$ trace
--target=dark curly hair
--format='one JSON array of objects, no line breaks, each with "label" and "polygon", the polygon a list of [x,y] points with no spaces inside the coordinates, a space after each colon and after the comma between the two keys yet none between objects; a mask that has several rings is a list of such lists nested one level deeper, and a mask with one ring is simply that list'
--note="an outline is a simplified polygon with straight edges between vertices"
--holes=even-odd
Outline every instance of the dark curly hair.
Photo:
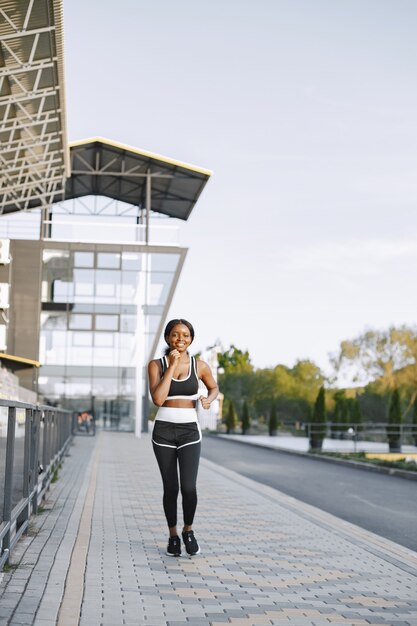
[{"label": "dark curly hair", "polygon": [[[192,342],[194,339],[195,333],[192,324],[188,321],[184,319],[173,319],[168,322],[165,328],[164,333],[164,337],[166,342],[168,343],[167,338],[171,332],[174,327],[179,324],[183,324],[189,329]],[[164,355],[168,355],[171,349],[169,346],[165,350]]]}]

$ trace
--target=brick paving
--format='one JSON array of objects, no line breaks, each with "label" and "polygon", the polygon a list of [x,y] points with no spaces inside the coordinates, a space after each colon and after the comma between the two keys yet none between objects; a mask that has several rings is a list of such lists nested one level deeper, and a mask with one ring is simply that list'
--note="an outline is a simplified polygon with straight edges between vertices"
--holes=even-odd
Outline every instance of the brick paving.
[{"label": "brick paving", "polygon": [[[203,553],[194,557],[171,558],[165,555],[167,535],[162,508],[162,485],[148,435],[139,440],[128,434],[105,433],[96,439],[78,438],[48,498],[50,510],[35,518],[33,537],[24,538],[15,557],[22,560],[16,569],[4,574],[0,586],[0,624],[50,626],[57,623],[61,603],[71,592],[65,578],[70,564],[83,592],[80,617],[62,625],[99,626],[139,625],[158,626],[283,625],[340,626],[356,625],[417,626],[417,554],[413,552],[203,459],[199,475],[199,503],[194,528]],[[92,465],[96,461],[98,470],[91,516],[91,529],[85,570],[74,559],[78,525],[92,486]],[[96,442],[95,455],[90,454]]]}]

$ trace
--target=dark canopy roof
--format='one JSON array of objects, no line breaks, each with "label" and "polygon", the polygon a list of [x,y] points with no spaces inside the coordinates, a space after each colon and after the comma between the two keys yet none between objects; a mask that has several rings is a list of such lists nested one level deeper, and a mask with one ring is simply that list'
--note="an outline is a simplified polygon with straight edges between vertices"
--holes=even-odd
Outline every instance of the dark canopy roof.
[{"label": "dark canopy roof", "polygon": [[149,208],[153,211],[184,220],[188,218],[206,183],[211,175],[210,171],[169,158],[127,146],[102,138],[93,138],[70,144],[71,175],[66,184],[64,197],[56,197],[55,201],[65,200],[90,195],[98,195],[105,196],[131,204],[146,207],[147,203],[147,178],[150,177],[150,187],[151,195]]}]

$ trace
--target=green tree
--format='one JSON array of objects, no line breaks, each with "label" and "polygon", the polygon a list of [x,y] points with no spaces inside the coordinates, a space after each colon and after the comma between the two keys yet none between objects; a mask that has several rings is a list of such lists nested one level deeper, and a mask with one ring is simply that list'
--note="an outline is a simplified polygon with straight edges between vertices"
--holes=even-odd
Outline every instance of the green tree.
[{"label": "green tree", "polygon": [[388,416],[387,435],[390,452],[401,452],[401,430],[402,416],[400,395],[398,389],[394,389],[389,407]]},{"label": "green tree", "polygon": [[336,439],[340,433],[342,417],[342,405],[345,399],[343,390],[339,390],[334,393],[334,398],[335,404],[332,422],[331,425],[331,438]]},{"label": "green tree", "polygon": [[235,407],[233,401],[229,401],[228,408],[228,410],[225,421],[227,434],[229,434],[233,432],[236,427],[238,423],[237,415]]},{"label": "green tree", "polygon": [[246,434],[249,430],[251,425],[251,419],[249,413],[247,401],[246,400],[243,402],[242,411],[242,418],[241,420],[242,434]]},{"label": "green tree", "polygon": [[395,387],[395,372],[417,362],[417,328],[403,325],[397,328],[392,326],[387,330],[369,330],[352,340],[347,340],[342,342],[338,353],[332,357],[332,362],[336,375],[351,375],[353,382],[361,382],[365,383],[379,378],[382,389],[391,390]]},{"label": "green tree", "polygon": [[341,411],[339,431],[341,439],[344,439],[346,432],[349,427],[349,400],[343,396],[340,401],[340,407]]},{"label": "green tree", "polygon": [[274,371],[272,368],[265,368],[263,369],[259,369],[254,372],[253,379],[253,384],[251,388],[250,404],[254,407],[258,418],[262,415],[265,419],[269,415],[270,403],[270,398],[275,396],[275,387],[276,389]]},{"label": "green tree", "polygon": [[273,399],[271,403],[269,419],[268,425],[269,431],[269,435],[271,436],[275,436],[277,432],[278,427],[277,404],[275,399]]},{"label": "green tree", "polygon": [[226,399],[234,402],[235,406],[239,406],[243,400],[250,398],[254,377],[254,371],[247,351],[243,351],[232,345],[226,352],[218,354],[219,374],[219,386]]},{"label": "green tree", "polygon": [[320,450],[322,446],[322,443],[327,431],[326,413],[325,402],[325,390],[323,385],[319,390],[314,406],[310,431],[310,450]]},{"label": "green tree", "polygon": [[253,368],[248,351],[242,351],[232,344],[229,349],[224,352],[218,354],[218,361],[219,367],[223,369],[225,373],[247,372],[252,374]]},{"label": "green tree", "polygon": [[310,403],[313,403],[321,386],[325,383],[325,377],[319,366],[317,366],[312,360],[298,360],[294,366],[290,371],[292,377],[294,381],[293,396],[303,398]]},{"label": "green tree", "polygon": [[309,416],[309,407],[313,404],[319,389],[324,381],[324,377],[319,367],[311,361],[305,360],[297,362],[293,368],[280,364],[274,367],[256,370],[253,375],[249,399],[249,404],[254,407],[258,417],[269,415],[271,398],[277,398],[277,410],[284,420],[293,422],[301,420],[307,421]]},{"label": "green tree", "polygon": [[352,424],[355,429],[356,433],[362,432],[363,428],[363,416],[358,398],[351,399],[350,408],[350,419]]}]

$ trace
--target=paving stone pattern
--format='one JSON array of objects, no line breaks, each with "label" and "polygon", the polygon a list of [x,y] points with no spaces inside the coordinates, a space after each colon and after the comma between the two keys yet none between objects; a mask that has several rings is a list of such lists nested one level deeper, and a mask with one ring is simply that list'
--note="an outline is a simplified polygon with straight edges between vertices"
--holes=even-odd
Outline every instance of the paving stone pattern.
[{"label": "paving stone pattern", "polygon": [[11,570],[0,575],[0,625],[32,625],[37,614],[39,626],[43,626],[40,618],[47,618],[48,622],[45,626],[55,625],[55,617],[58,611],[64,588],[65,579],[77,531],[88,482],[88,470],[95,441],[91,438],[78,438],[76,444],[69,448],[59,472],[59,480],[50,487],[46,501],[41,503],[43,512],[31,519],[29,534],[21,539],[13,553]]},{"label": "paving stone pattern", "polygon": [[[219,626],[226,623],[241,626],[259,625],[334,626],[362,625],[417,626],[417,568],[392,559],[392,549],[384,554],[383,539],[378,551],[349,531],[348,525],[343,532],[331,528],[332,517],[322,514],[329,524],[317,523],[308,515],[273,496],[273,491],[202,460],[199,476],[199,502],[194,528],[203,553],[199,556],[174,558],[165,555],[167,532],[162,507],[162,485],[148,435],[139,440],[128,434],[103,433],[99,464],[80,622],[81,626],[147,625],[152,626]],[[11,621],[0,620],[0,624],[34,624],[38,626],[52,626],[58,609],[65,572],[52,571],[50,556],[55,548],[48,550],[48,541],[36,560],[43,572],[43,589],[28,595],[19,574],[20,566],[0,587],[13,610],[13,600],[20,599]],[[63,524],[50,535],[51,546],[61,545],[66,532]],[[80,493],[71,510],[73,519],[86,490],[86,481],[79,478]],[[73,468],[73,483],[81,471],[74,454],[67,461]],[[39,599],[40,591],[49,600],[45,606]],[[69,564],[62,554],[60,568]],[[66,507],[58,498],[55,507]],[[77,440],[76,449],[86,444]],[[64,471],[62,481],[70,482]]]}]

